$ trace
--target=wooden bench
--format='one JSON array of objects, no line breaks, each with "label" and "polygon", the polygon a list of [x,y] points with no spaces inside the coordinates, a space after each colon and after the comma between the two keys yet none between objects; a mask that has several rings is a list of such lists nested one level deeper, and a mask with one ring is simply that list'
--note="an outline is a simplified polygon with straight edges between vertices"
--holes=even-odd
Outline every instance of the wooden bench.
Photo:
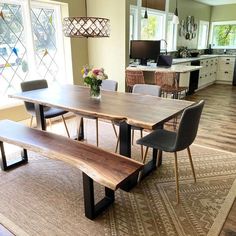
[{"label": "wooden bench", "polygon": [[[122,185],[131,178],[137,178],[139,171],[144,166],[140,163],[117,154],[114,154],[91,145],[85,144],[59,135],[35,129],[29,128],[21,124],[7,120],[2,120],[0,123],[0,145],[2,158],[1,165],[2,170],[8,170],[28,162],[27,149],[46,157],[63,161],[76,167],[82,171],[83,179],[84,202],[85,208],[85,216],[90,219],[93,219],[111,204],[114,202],[114,191],[119,188],[122,188]],[[21,160],[11,165],[7,163],[3,142],[9,143],[23,148],[22,156]],[[105,188],[105,197],[96,204],[94,201],[94,191],[93,180],[106,187]]]}]

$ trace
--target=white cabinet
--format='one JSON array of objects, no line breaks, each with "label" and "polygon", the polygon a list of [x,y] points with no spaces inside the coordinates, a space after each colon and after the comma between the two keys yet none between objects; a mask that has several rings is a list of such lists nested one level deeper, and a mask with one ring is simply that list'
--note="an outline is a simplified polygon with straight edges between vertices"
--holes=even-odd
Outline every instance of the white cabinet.
[{"label": "white cabinet", "polygon": [[200,66],[202,66],[202,68],[200,69],[198,85],[198,88],[200,88],[208,86],[210,84],[214,83],[217,77],[218,59],[216,56],[215,58],[201,59],[200,62]]},{"label": "white cabinet", "polygon": [[219,57],[219,61],[217,77],[217,83],[232,83],[234,70],[235,61],[235,57],[231,56],[227,56],[223,57]]},{"label": "white cabinet", "polygon": [[[179,86],[188,87],[189,87],[190,72],[186,73],[180,73]],[[190,66],[191,64],[191,62],[187,62],[185,63],[181,63],[181,65],[183,65]]]}]

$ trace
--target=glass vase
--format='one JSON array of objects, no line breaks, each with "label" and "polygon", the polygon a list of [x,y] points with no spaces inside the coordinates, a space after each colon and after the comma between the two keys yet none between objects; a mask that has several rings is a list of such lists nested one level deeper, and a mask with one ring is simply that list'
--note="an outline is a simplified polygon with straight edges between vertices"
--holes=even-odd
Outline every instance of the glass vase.
[{"label": "glass vase", "polygon": [[100,87],[99,85],[91,85],[90,88],[90,97],[94,99],[100,99],[101,98]]}]

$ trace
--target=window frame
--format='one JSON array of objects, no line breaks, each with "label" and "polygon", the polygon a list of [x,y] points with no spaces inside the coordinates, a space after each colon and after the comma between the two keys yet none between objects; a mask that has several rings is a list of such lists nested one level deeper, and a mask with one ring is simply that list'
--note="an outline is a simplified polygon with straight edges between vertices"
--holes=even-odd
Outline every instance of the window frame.
[{"label": "window frame", "polygon": [[[141,7],[134,5],[130,5],[130,15],[133,15],[133,33],[129,32],[129,41],[132,40],[137,40],[141,39],[141,21],[143,20],[142,16],[146,9],[145,7]],[[162,27],[161,32],[162,30],[162,36],[159,38],[153,40],[162,40],[161,43],[161,51],[165,51],[166,50],[166,46],[164,42],[163,43],[163,39],[167,41],[168,35],[168,22],[172,20],[173,16],[173,13],[170,13],[166,11],[162,11],[148,8],[148,13],[155,15],[163,16],[162,21]],[[173,24],[173,34],[172,36],[174,40],[173,41],[172,45],[167,44],[167,48],[168,52],[173,52],[177,50],[177,41],[178,29],[178,25]],[[140,13],[141,17],[139,19],[138,17]],[[133,35],[133,38],[131,38],[131,35]]]},{"label": "window frame", "polygon": [[[198,36],[197,49],[205,49],[207,48],[209,35],[210,23],[211,22],[207,21],[200,20],[199,23],[198,30],[199,28],[198,32]],[[205,26],[203,25],[207,26],[207,35],[205,39],[205,46],[199,45],[202,35],[200,34],[201,26]]]},{"label": "window frame", "polygon": [[[34,37],[32,27],[31,9],[36,8],[54,9],[53,10],[55,14],[54,22],[56,31],[55,31],[57,54],[60,59],[55,61],[58,67],[58,71],[57,74],[60,75],[57,79],[58,83],[63,84],[68,83],[73,84],[73,77],[71,55],[71,50],[67,50],[71,48],[71,43],[70,39],[66,39],[63,35],[62,24],[63,15],[68,13],[68,4],[55,1],[48,1],[40,0],[42,1],[32,0],[2,0],[1,3],[4,4],[17,5],[21,6],[22,21],[24,28],[23,35],[24,33],[24,44],[27,50],[27,54],[28,74],[26,80],[28,80],[31,78],[39,79],[39,76],[37,72],[37,67],[34,41]],[[9,91],[6,95],[2,96],[3,101],[0,104],[0,110],[8,107],[12,107],[21,104],[23,102],[8,98],[7,94],[12,93]]]},{"label": "window frame", "polygon": [[210,42],[213,49],[236,49],[236,45],[232,46],[214,46],[213,41],[213,29],[215,25],[236,25],[236,21],[216,21],[218,22],[213,22],[211,23],[210,38]]}]

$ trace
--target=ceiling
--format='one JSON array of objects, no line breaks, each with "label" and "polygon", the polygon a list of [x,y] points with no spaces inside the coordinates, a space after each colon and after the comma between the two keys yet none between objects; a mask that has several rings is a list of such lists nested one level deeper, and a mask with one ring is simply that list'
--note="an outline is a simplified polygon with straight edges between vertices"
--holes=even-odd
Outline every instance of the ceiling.
[{"label": "ceiling", "polygon": [[236,4],[236,0],[194,0],[208,5],[214,6],[219,5],[232,4]]}]

